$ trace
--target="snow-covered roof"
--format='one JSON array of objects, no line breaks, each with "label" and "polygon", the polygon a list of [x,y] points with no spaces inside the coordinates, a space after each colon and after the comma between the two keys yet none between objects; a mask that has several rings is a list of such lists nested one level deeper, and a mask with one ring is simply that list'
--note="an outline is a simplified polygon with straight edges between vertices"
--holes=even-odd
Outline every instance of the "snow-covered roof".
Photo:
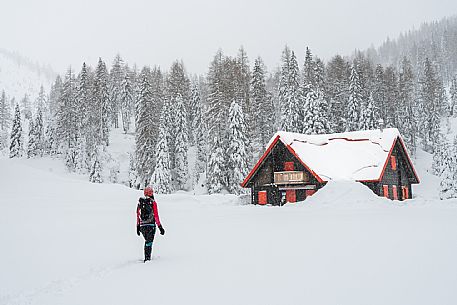
[{"label": "snow-covered roof", "polygon": [[397,137],[401,137],[399,132],[395,127],[382,130],[371,130],[319,135],[308,135],[281,131],[276,133],[270,141],[269,146],[279,135],[279,140],[294,151],[297,157],[323,181],[336,180],[350,180],[355,181],[378,180],[381,175],[389,153]]}]

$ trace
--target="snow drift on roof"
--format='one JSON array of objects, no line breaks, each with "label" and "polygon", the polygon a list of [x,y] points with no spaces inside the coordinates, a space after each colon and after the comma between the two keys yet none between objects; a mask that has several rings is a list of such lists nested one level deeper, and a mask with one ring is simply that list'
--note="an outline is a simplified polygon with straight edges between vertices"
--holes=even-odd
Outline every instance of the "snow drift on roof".
[{"label": "snow drift on roof", "polygon": [[361,131],[332,134],[318,135],[306,135],[281,131],[276,133],[273,137],[270,143],[278,136],[283,143],[293,149],[299,158],[324,181],[335,180],[350,180],[354,181],[375,180],[379,179],[391,148],[396,138],[401,136],[396,128],[388,128],[390,129]]}]

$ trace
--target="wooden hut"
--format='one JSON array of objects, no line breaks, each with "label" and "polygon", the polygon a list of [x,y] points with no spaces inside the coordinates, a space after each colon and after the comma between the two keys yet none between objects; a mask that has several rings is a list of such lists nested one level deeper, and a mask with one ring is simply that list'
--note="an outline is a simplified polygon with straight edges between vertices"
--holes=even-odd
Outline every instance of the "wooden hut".
[{"label": "wooden hut", "polygon": [[412,197],[412,190],[411,185],[419,183],[419,179],[411,161],[404,143],[398,130],[394,128],[375,130],[319,135],[308,135],[286,132],[277,132],[272,138],[266,150],[240,186],[251,189],[252,204],[266,204],[279,205],[289,202],[302,201],[313,194],[331,180],[348,180],[361,182],[371,189],[375,194],[395,200],[404,200]]}]

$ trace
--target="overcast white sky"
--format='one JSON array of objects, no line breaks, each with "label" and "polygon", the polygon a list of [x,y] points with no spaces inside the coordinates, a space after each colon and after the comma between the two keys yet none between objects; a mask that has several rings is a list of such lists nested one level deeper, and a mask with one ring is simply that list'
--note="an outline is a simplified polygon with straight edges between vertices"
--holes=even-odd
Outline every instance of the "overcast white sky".
[{"label": "overcast white sky", "polygon": [[235,55],[240,45],[244,46],[252,62],[256,56],[261,55],[270,70],[278,64],[283,47],[286,43],[297,53],[299,60],[303,59],[305,46],[310,46],[314,54],[326,59],[338,53],[344,55],[350,54],[356,48],[364,49],[373,44],[377,46],[387,37],[395,37],[401,32],[419,26],[422,22],[437,20],[457,13],[457,0],[378,0],[316,0],[312,1],[286,0],[269,1],[261,0],[161,0],[72,0],[0,0],[0,48],[16,51],[34,60],[49,64],[60,73],[70,65],[78,67],[85,61],[94,66],[99,55],[110,63],[117,52],[130,63],[159,65],[167,70],[174,59],[182,59],[190,73],[205,73],[214,54],[220,47],[227,55]]}]

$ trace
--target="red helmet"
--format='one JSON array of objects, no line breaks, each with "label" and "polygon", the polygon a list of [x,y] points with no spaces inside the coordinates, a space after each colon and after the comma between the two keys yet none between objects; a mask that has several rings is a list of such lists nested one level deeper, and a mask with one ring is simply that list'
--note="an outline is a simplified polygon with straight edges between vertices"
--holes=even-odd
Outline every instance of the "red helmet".
[{"label": "red helmet", "polygon": [[151,186],[147,186],[144,190],[144,194],[145,196],[152,197],[153,195],[153,188]]}]

